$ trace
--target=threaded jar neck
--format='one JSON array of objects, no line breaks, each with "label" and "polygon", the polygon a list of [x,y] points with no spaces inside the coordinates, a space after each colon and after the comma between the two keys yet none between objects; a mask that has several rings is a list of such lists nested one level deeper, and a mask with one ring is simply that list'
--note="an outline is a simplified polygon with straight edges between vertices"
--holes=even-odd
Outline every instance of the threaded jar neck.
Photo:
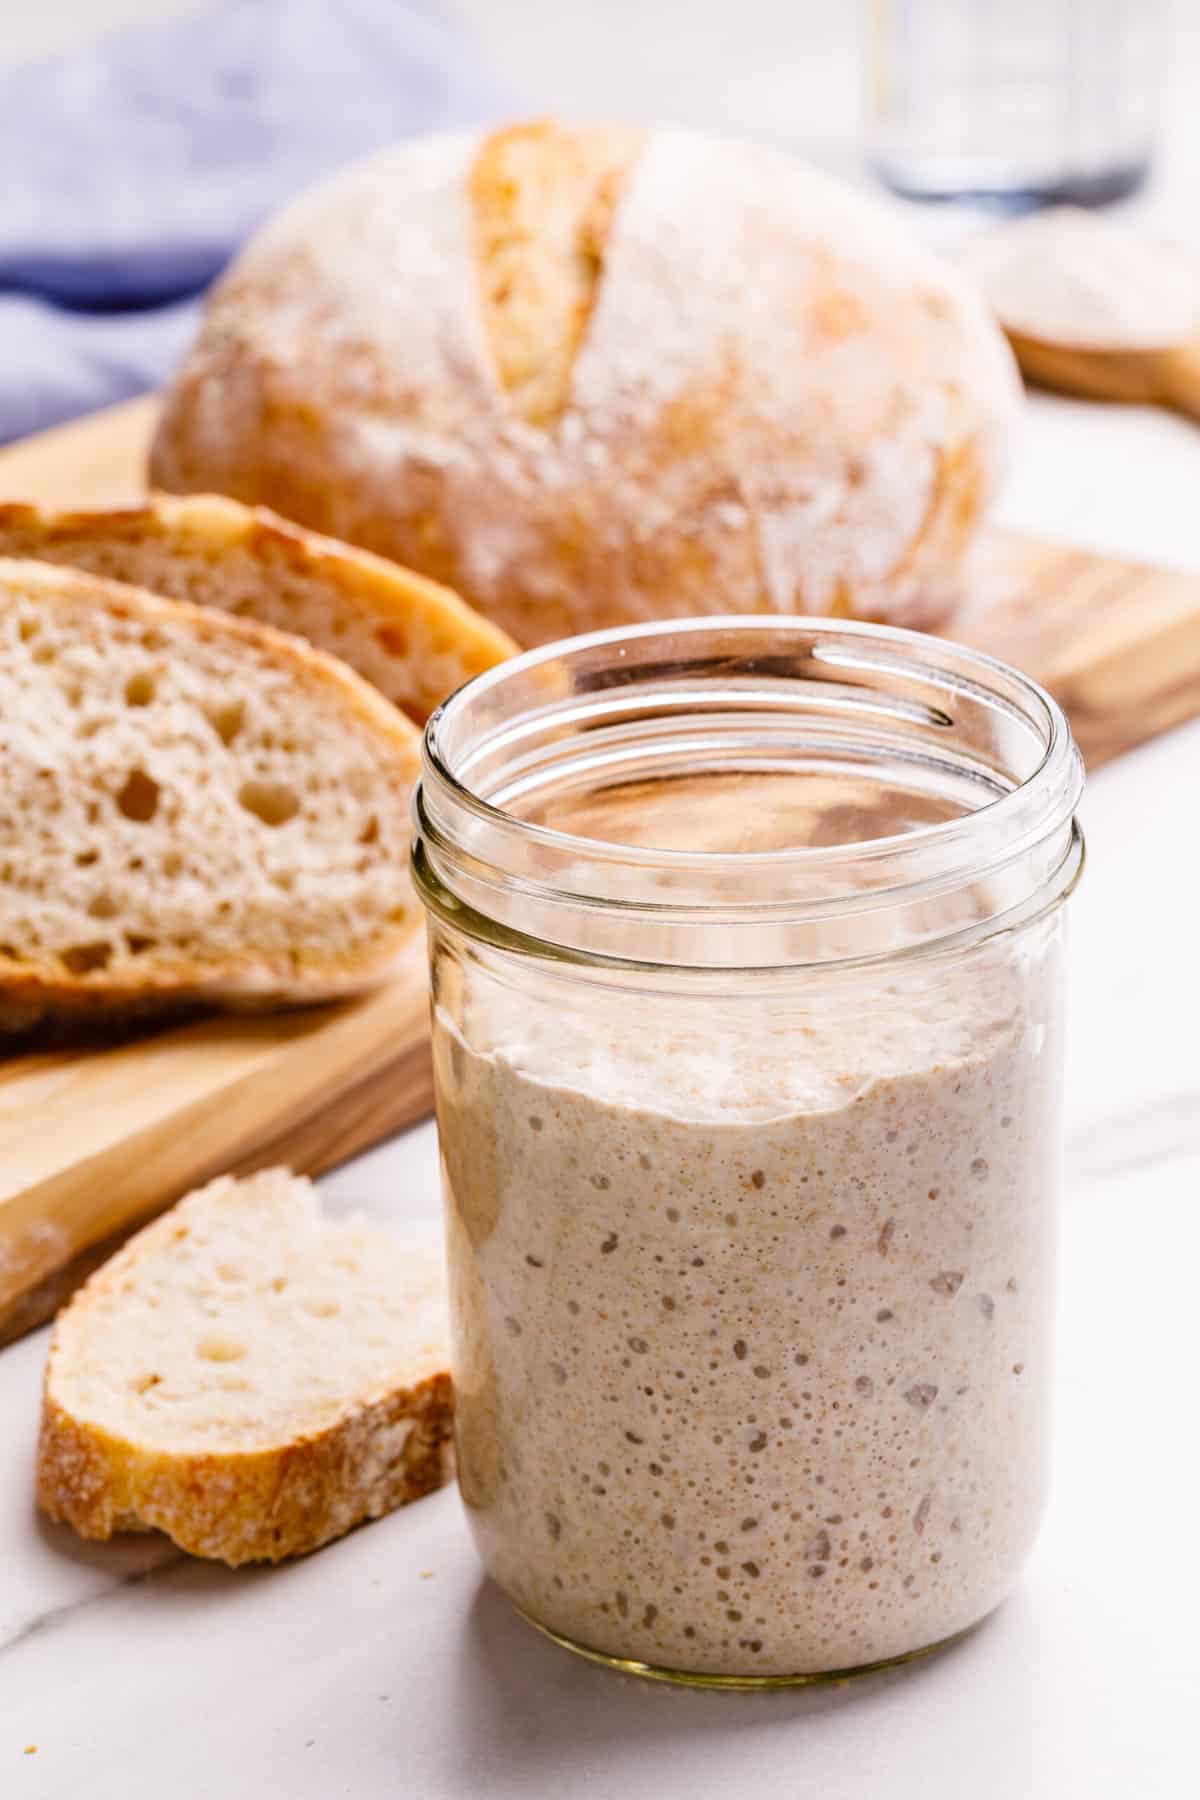
[{"label": "threaded jar neck", "polygon": [[470,934],[535,954],[606,963],[702,969],[802,969],[933,950],[1006,930],[1056,903],[1076,880],[1083,852],[1075,817],[1083,766],[1060,707],[1038,684],[982,653],[917,633],[842,621],[757,616],[668,622],[598,633],[547,646],[502,664],[462,688],[429,721],[417,800],[416,876],[426,902]]}]

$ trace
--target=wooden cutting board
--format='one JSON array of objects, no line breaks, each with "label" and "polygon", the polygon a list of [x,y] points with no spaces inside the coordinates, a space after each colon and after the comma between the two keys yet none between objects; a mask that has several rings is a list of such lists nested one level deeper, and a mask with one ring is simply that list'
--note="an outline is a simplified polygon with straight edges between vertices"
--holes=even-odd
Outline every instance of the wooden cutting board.
[{"label": "wooden cutting board", "polygon": [[103,1048],[66,1048],[0,1059],[0,1344],[41,1322],[124,1233],[193,1186],[221,1172],[243,1173],[282,1161],[311,1174],[329,1168],[429,1113],[432,1102],[424,939],[415,942],[396,981],[359,1000],[263,1017],[213,1017]]},{"label": "wooden cutting board", "polygon": [[[213,1174],[283,1161],[315,1174],[426,1115],[431,1104],[424,946],[417,946],[396,983],[364,1000],[268,1018],[214,1018],[110,1048],[58,1050],[0,1060],[0,1343],[47,1317],[81,1275],[127,1229]],[[998,533],[982,545],[967,598],[948,634],[989,650],[1035,674],[1062,700],[1091,767],[1200,712],[1200,577]],[[155,403],[141,399],[0,451],[0,499],[30,498],[66,507],[137,502]]]}]

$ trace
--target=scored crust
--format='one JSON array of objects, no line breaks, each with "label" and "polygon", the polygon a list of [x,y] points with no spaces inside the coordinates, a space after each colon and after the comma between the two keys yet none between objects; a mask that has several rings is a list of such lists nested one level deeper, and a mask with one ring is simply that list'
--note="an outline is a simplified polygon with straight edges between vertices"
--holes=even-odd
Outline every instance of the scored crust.
[{"label": "scored crust", "polygon": [[0,504],[0,556],[41,559],[149,589],[168,598],[212,606],[309,639],[319,649],[334,653],[421,725],[450,692],[515,652],[514,642],[446,588],[385,559],[300,528],[264,508],[251,508],[223,496],[203,494],[184,498],[155,494],[144,505],[116,510],[54,511],[27,504]]},{"label": "scored crust", "polygon": [[570,131],[547,121],[499,129],[483,141],[469,174],[480,305],[496,376],[515,413],[532,425],[549,426],[563,412],[569,398],[574,365],[596,298],[614,213],[646,134],[632,127],[582,127]]},{"label": "scored crust", "polygon": [[[200,336],[170,392],[151,458],[155,482],[178,491],[214,486],[395,557],[449,583],[524,644],[623,621],[724,612],[836,613],[931,625],[957,595],[959,564],[1003,463],[1020,391],[1010,352],[974,294],[876,205],[780,154],[672,130],[651,131],[638,148],[590,154],[586,135],[542,126],[534,132],[426,139],[370,160],[304,197],[257,236],[214,293]],[[526,204],[548,191],[552,224],[539,249]],[[531,351],[543,329],[543,362]]]}]

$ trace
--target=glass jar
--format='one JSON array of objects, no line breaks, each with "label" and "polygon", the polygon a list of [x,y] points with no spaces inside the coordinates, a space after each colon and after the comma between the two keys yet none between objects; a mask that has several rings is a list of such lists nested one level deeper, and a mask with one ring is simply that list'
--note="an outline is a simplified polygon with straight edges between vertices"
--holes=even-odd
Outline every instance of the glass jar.
[{"label": "glass jar", "polygon": [[870,15],[872,158],[877,171],[894,190],[916,199],[975,201],[1016,211],[1050,203],[1102,205],[1136,192],[1147,175],[1161,111],[1167,52],[1166,7],[1152,0],[1004,0],[872,0]]},{"label": "glass jar", "polygon": [[1040,688],[998,662],[930,637],[844,622],[756,617],[657,624],[573,640],[520,657],[469,683],[430,720],[417,807],[416,879],[430,915],[436,1090],[446,1206],[460,1485],[484,1566],[531,1621],[573,1649],[642,1673],[740,1686],[822,1678],[905,1658],[959,1634],[1006,1594],[1032,1542],[1045,1496],[1060,1128],[1062,904],[1081,868],[1080,763],[1061,710]]}]

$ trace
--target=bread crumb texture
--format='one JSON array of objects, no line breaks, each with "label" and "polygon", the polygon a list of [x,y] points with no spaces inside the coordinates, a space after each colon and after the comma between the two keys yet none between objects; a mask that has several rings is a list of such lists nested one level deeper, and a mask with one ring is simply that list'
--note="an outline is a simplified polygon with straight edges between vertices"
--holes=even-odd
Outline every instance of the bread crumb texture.
[{"label": "bread crumb texture", "polygon": [[41,1510],[94,1539],[127,1529],[161,1529],[186,1551],[235,1564],[302,1553],[441,1485],[452,1474],[452,1406],[441,1260],[359,1220],[326,1219],[310,1182],[276,1168],[240,1181],[225,1176],[195,1193],[135,1237],[80,1289],[55,1326],[47,1366],[37,1474]]},{"label": "bread crumb texture", "polygon": [[178,498],[162,495],[135,509],[55,512],[19,504],[0,505],[0,556],[37,558],[133,584],[174,599],[217,608],[297,635],[346,662],[420,725],[453,690],[514,652],[514,643],[449,590],[391,562],[302,529],[267,511],[211,494]]},{"label": "bread crumb texture", "polygon": [[0,1017],[12,1025],[48,1006],[75,1007],[174,995],[309,998],[368,985],[386,973],[417,920],[406,869],[409,794],[417,771],[416,730],[349,670],[279,633],[68,571],[31,563],[0,562]]},{"label": "bread crumb texture", "polygon": [[919,625],[942,620],[958,595],[961,559],[1002,469],[1020,402],[1013,357],[976,295],[878,204],[781,154],[672,129],[572,128],[545,123],[412,141],[355,167],[307,194],[259,233],[214,292],[199,336],[167,398],[151,459],[153,481],[176,492],[215,488],[381,552],[449,584],[522,644],[640,619],[736,612],[845,614]]}]

